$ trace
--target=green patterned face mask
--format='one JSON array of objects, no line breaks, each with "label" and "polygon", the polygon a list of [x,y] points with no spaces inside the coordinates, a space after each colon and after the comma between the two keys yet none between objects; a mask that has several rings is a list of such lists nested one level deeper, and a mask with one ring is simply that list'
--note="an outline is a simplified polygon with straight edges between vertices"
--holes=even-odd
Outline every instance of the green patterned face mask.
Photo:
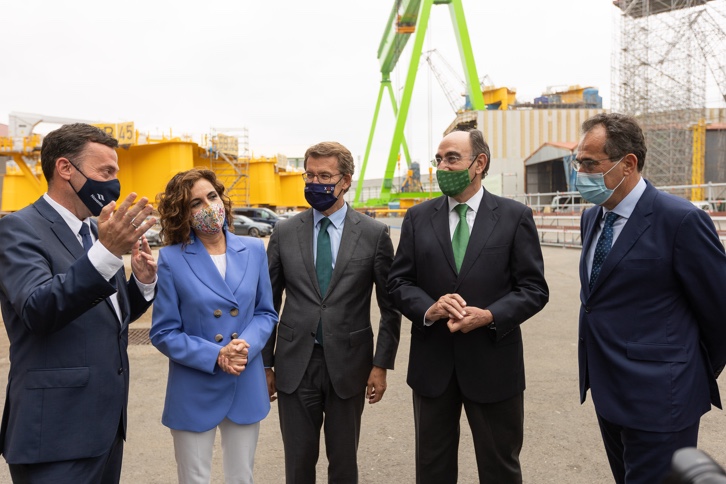
[{"label": "green patterned face mask", "polygon": [[436,174],[438,183],[442,193],[450,197],[454,197],[462,193],[472,180],[469,174],[469,169],[477,159],[475,158],[467,169],[457,170],[437,170]]}]

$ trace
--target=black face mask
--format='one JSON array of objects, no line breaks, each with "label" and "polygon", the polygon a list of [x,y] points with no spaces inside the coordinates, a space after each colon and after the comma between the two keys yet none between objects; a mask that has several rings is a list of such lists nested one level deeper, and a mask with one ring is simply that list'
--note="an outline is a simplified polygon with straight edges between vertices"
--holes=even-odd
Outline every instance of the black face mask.
[{"label": "black face mask", "polygon": [[116,201],[120,195],[120,183],[118,179],[106,181],[98,181],[88,177],[74,164],[71,162],[74,168],[86,178],[86,182],[77,192],[71,183],[71,186],[79,198],[95,217],[100,215],[102,208],[112,201]]},{"label": "black face mask", "polygon": [[339,179],[338,182],[326,184],[320,183],[308,183],[305,185],[304,194],[306,200],[312,207],[320,212],[324,212],[334,205],[338,199],[338,198],[334,193],[336,185],[341,181]]}]

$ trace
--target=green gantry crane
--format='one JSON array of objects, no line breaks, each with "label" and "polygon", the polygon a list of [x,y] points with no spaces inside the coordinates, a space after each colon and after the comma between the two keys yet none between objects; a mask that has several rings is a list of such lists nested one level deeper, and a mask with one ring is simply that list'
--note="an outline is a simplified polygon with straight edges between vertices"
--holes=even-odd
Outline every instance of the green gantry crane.
[{"label": "green gantry crane", "polygon": [[[394,198],[419,198],[428,196],[426,192],[391,193],[394,172],[402,147],[406,162],[410,167],[411,161],[404,135],[404,129],[409,109],[431,10],[434,5],[448,5],[464,73],[467,92],[473,110],[484,110],[485,106],[479,82],[462,4],[462,0],[396,0],[388,20],[378,51],[378,58],[380,63],[382,78],[361,171],[355,193],[354,206],[361,206],[360,197],[384,91],[388,92],[396,119],[395,127],[382,187],[379,199],[369,199],[366,205],[385,205]],[[412,34],[416,34],[400,106],[398,107],[391,83],[391,73],[394,69],[404,48]]]}]

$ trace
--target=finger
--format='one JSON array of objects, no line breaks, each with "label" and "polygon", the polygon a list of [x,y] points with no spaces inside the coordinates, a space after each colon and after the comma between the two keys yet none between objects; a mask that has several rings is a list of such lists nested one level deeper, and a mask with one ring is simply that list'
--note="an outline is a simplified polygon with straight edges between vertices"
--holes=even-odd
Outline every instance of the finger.
[{"label": "finger", "polygon": [[[126,214],[130,219],[134,219],[138,217],[140,213],[142,213],[147,207],[151,212],[151,207],[148,203],[148,197],[141,197],[138,202],[129,207]],[[140,222],[143,220],[139,220]]]},{"label": "finger", "polygon": [[118,207],[115,214],[119,217],[123,217],[128,212],[129,208],[132,204],[136,198],[137,194],[135,192],[131,192]]},{"label": "finger", "polygon": [[445,310],[448,315],[452,318],[460,319],[464,317],[465,315],[460,308],[446,302],[441,305]]},{"label": "finger", "polygon": [[447,325],[451,333],[457,332],[460,328],[460,324],[452,319],[447,320]]},{"label": "finger", "polygon": [[140,248],[144,256],[153,257],[151,249],[147,239],[144,234],[143,236],[142,234],[140,241],[141,240]]},{"label": "finger", "polygon": [[112,201],[103,207],[100,214],[97,219],[99,223],[104,223],[108,221],[113,213],[116,206],[116,201]]}]

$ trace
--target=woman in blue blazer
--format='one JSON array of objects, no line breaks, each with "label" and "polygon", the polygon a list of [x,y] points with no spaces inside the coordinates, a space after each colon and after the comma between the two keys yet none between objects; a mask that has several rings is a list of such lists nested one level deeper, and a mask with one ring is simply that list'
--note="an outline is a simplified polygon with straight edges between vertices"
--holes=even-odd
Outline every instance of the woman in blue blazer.
[{"label": "woman in blue blazer", "polygon": [[158,201],[164,244],[159,255],[157,292],[150,335],[153,345],[169,358],[169,373],[162,423],[171,429],[180,483],[209,483],[214,440],[217,426],[221,431],[225,478],[227,482],[252,483],[253,462],[259,431],[259,422],[268,414],[270,406],[264,369],[260,353],[278,318],[273,306],[266,254],[263,243],[257,239],[236,236],[227,230],[231,217],[231,202],[224,192],[224,188],[211,170],[193,169],[174,175]]}]

